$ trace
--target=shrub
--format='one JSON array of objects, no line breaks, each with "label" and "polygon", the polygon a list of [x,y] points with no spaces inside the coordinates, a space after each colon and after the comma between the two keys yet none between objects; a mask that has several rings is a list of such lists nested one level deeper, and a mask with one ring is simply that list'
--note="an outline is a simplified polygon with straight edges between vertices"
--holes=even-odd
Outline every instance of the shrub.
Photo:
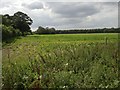
[{"label": "shrub", "polygon": [[11,26],[0,25],[1,28],[2,26],[2,40],[5,41],[11,38],[18,36],[22,35],[21,34],[20,30],[16,29],[15,29]]}]

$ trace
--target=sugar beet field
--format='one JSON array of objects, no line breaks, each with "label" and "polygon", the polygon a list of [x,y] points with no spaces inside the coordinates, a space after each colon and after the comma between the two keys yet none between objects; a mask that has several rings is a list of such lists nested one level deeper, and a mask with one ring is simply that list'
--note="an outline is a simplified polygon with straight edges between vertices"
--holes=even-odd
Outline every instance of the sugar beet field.
[{"label": "sugar beet field", "polygon": [[97,33],[99,34],[66,34],[44,35],[30,35],[25,37],[21,37],[15,40],[15,41],[4,46],[3,47],[2,75],[3,75],[2,79],[3,85],[3,90],[29,90],[27,89],[33,90],[33,88],[67,88],[65,89],[72,88],[114,88],[118,87],[119,80],[118,79],[118,46],[118,34],[111,34],[113,33],[107,34],[101,34]]}]

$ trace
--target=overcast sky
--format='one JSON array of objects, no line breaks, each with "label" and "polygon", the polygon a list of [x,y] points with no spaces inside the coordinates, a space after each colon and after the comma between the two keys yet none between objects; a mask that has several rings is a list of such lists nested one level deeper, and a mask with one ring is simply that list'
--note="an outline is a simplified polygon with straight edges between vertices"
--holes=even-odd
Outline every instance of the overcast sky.
[{"label": "overcast sky", "polygon": [[[50,27],[54,27],[57,29],[65,29],[82,28],[95,28],[114,27],[118,27],[118,5],[117,1],[119,0],[90,0],[87,2],[89,0],[85,0],[82,2],[84,0],[72,0],[69,2],[67,2],[71,0],[58,0],[61,2],[57,2],[57,0],[44,0],[45,1],[39,0],[3,0],[1,1],[0,10],[0,14],[8,14],[13,15],[15,12],[20,11],[24,12],[25,13],[32,18],[33,22],[32,27],[31,25],[32,30],[35,30],[39,27],[37,26]],[[95,2],[98,1],[100,2]],[[48,1],[50,2],[47,2]],[[112,2],[113,1],[115,2]]]}]

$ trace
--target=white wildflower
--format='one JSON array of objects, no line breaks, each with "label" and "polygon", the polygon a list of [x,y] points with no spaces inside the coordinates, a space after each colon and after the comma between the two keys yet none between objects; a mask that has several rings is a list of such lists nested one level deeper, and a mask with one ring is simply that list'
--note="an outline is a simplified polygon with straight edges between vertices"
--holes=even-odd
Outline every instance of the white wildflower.
[{"label": "white wildflower", "polygon": [[62,87],[65,88],[65,86]]},{"label": "white wildflower", "polygon": [[42,76],[42,75],[40,75],[39,77],[41,80]]},{"label": "white wildflower", "polygon": [[68,63],[66,63],[65,66],[68,66]]},{"label": "white wildflower", "polygon": [[72,71],[69,71],[70,74],[72,74]]},{"label": "white wildflower", "polygon": [[63,88],[68,88],[68,86],[63,86]]},{"label": "white wildflower", "polygon": [[28,76],[25,76],[24,74],[23,79],[27,80],[25,79],[28,79]]}]

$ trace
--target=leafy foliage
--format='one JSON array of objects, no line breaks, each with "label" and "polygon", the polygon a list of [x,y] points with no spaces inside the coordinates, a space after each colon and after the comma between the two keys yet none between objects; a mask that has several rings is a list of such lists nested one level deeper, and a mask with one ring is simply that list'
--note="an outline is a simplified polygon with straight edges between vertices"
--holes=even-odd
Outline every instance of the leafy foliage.
[{"label": "leafy foliage", "polygon": [[19,29],[15,29],[11,26],[9,26],[1,25],[0,27],[2,27],[2,40],[5,41],[11,38],[22,35]]},{"label": "leafy foliage", "polygon": [[32,20],[28,15],[21,12],[17,12],[12,16],[8,15],[10,14],[0,15],[2,18],[2,23],[1,28],[2,26],[2,30],[3,34],[2,32],[3,38],[2,36],[3,40],[4,41],[12,37],[12,38],[16,36],[25,35],[29,33],[31,34],[32,33],[30,29],[30,25],[31,25],[33,21]]}]

